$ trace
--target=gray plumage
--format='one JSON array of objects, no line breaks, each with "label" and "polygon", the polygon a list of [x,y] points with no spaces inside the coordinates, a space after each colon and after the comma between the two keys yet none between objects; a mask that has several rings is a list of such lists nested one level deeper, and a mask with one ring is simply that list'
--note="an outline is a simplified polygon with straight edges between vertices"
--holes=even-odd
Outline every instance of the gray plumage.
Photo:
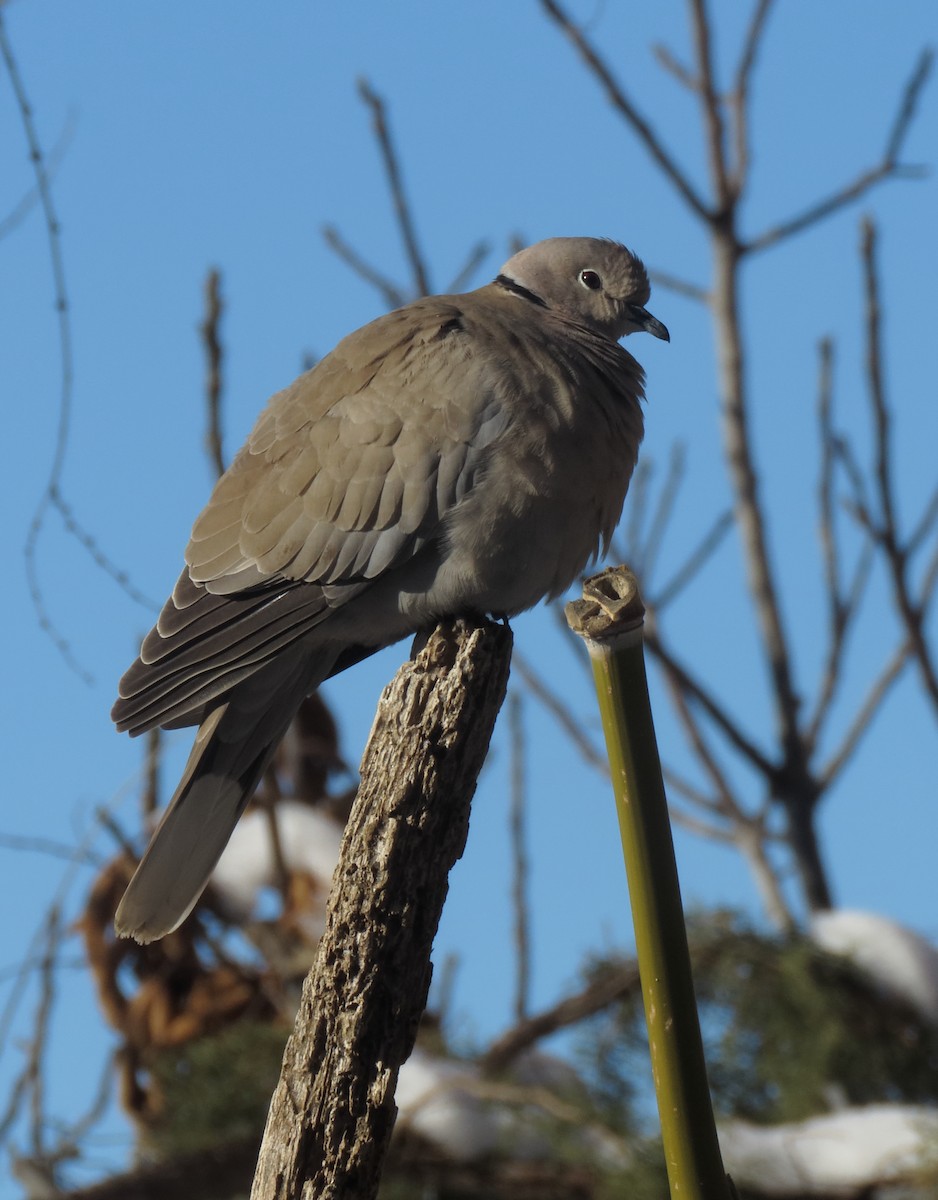
[{"label": "gray plumage", "polygon": [[617,340],[639,329],[667,339],[667,330],[644,309],[650,290],[642,263],[617,242],[583,238],[554,238],[523,250],[511,258],[495,281],[467,295],[424,298],[366,325],[270,402],[194,524],[182,574],[138,658],[122,678],[113,715],[119,729],[138,734],[152,728],[200,725],[185,773],[116,914],[117,933],[150,942],[175,928],[191,910],[303,697],[336,671],[449,615],[517,613],[566,589],[610,536],[618,520],[642,435],[643,371]]}]

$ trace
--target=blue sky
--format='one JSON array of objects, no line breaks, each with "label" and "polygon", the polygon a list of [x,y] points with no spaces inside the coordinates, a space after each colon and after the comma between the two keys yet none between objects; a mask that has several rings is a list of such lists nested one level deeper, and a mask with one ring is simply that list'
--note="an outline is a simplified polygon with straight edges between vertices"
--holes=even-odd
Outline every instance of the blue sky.
[{"label": "blue sky", "polygon": [[[201,284],[210,265],[224,272],[228,452],[235,450],[268,395],[295,377],[306,353],[320,354],[381,310],[381,299],[329,252],[319,230],[329,222],[385,273],[404,281],[406,265],[356,79],[362,75],[386,98],[433,284],[442,290],[480,237],[493,245],[478,282],[497,272],[511,235],[599,234],[627,241],[651,267],[706,284],[710,253],[702,235],[534,2],[463,4],[176,4],[36,1],[9,5],[3,12],[46,149],[66,139],[53,190],[62,229],[75,355],[74,413],[62,486],[78,517],[143,592],[160,602],[175,578],[190,525],[211,484],[202,444]],[[132,829],[142,747],[113,733],[107,717],[116,681],[152,615],[122,594],[51,514],[37,554],[45,600],[59,630],[95,681],[83,683],[36,624],[21,549],[53,455],[60,370],[46,232],[36,210],[0,242],[0,379],[7,449],[0,485],[6,577],[4,834],[78,841],[103,803]],[[805,688],[815,679],[824,625],[814,524],[816,341],[824,333],[837,339],[837,412],[865,452],[868,426],[860,359],[859,215],[873,213],[881,230],[886,359],[896,416],[903,513],[913,518],[934,485],[938,429],[934,361],[938,198],[934,177],[889,183],[824,225],[751,263],[744,276],[745,331],[750,341],[754,439],[772,519],[771,537]],[[938,10],[926,0],[887,5],[787,0],[772,17],[754,92],[755,175],[744,218],[750,234],[792,213],[876,161],[904,82],[923,44],[938,42]],[[631,940],[612,799],[540,710],[528,703],[535,1007],[549,1003],[573,982],[585,954]],[[938,936],[933,875],[935,722],[906,678],[822,816],[823,841],[838,902],[877,910]],[[658,289],[648,307],[671,328],[671,346],[644,337],[629,344],[648,372],[646,456],[662,464],[676,438],[687,445],[688,475],[662,556],[662,572],[680,562],[726,502],[709,317],[693,301]],[[475,804],[469,849],[454,873],[439,947],[460,954],[457,1032],[484,1042],[509,1021],[512,991],[507,826],[508,742],[500,730]],[[655,63],[650,46],[662,40],[681,58],[690,58],[683,4],[574,3],[573,7],[687,170],[702,186],[706,168],[693,101]],[[676,605],[671,632],[726,697],[766,737],[771,725],[750,613],[739,602],[740,556],[731,538],[702,578],[697,600]],[[84,976],[64,973],[48,1086],[64,1115],[83,1106],[107,1044]],[[18,964],[64,872],[61,860],[2,848],[3,909],[0,968]],[[677,833],[685,900],[758,909],[754,888],[737,854]],[[406,652],[400,646],[328,685],[349,761],[357,762],[379,691]],[[586,678],[543,612],[516,621],[516,641],[592,721]],[[0,83],[0,219],[32,185],[20,121],[6,77]],[[858,692],[898,637],[878,582],[849,684]],[[933,165],[938,125],[938,82],[931,83],[907,143],[906,160]],[[741,5],[718,4],[717,63],[732,64],[739,43]],[[663,692],[654,688],[660,743],[670,762],[687,760]],[[130,1139],[115,1119],[101,1165],[119,1160]],[[0,1097],[21,1064],[9,1043],[0,1060]],[[185,735],[173,737],[165,774],[171,778],[185,755]],[[74,914],[91,877],[79,872],[65,898]],[[28,1034],[29,996],[14,1028]]]}]

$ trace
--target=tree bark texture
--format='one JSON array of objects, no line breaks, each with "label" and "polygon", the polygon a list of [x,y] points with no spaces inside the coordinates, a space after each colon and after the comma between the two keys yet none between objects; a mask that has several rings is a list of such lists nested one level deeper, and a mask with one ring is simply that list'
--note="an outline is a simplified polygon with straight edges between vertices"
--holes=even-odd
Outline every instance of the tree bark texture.
[{"label": "tree bark texture", "polygon": [[396,1113],[393,1099],[399,1067],[410,1054],[427,997],[431,975],[430,953],[448,886],[448,874],[466,843],[471,800],[507,684],[512,636],[506,626],[460,622],[439,626],[415,660],[405,665],[382,694],[361,768],[361,785],[345,833],[317,960],[306,980],[293,1034],[287,1044],[279,1083],[272,1099],[251,1200],[368,1200],[375,1196]]}]

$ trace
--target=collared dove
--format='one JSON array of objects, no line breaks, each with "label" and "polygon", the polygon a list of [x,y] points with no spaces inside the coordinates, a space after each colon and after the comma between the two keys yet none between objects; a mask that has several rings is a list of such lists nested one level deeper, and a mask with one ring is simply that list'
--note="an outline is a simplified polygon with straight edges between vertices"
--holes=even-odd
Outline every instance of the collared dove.
[{"label": "collared dove", "polygon": [[643,263],[620,244],[596,238],[552,238],[514,254],[493,282],[468,294],[422,298],[361,328],[270,402],[194,524],[178,583],[121,684],[112,715],[119,729],[138,734],[155,727],[199,726],[183,777],[117,910],[116,931],[146,943],[175,929],[192,909],[302,699],[326,679],[377,650],[450,616],[488,613],[511,616],[565,590],[609,538],[619,518],[642,435],[643,370],[617,340],[640,329],[669,341],[668,331],[644,307],[650,291]]}]

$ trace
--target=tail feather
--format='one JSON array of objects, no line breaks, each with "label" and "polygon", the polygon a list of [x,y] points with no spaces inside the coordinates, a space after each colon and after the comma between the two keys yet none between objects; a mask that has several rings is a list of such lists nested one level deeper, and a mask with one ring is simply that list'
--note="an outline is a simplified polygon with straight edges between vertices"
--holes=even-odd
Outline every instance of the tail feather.
[{"label": "tail feather", "polygon": [[278,659],[233,690],[225,701],[208,714],[198,730],[183,777],[124,895],[114,920],[118,936],[132,937],[143,944],[159,938],[177,928],[195,906],[242,813],[304,697],[330,672],[334,656],[319,656],[319,662],[298,654],[289,665]]},{"label": "tail feather", "polygon": [[311,631],[327,614],[327,606],[320,596],[314,604],[305,592],[289,591],[252,608],[244,608],[228,626],[176,646],[166,645],[158,657],[146,647],[156,631],[150,633],[138,658],[120,680],[119,696],[111,712],[118,729],[136,734],[187,715],[216,698],[258,671],[259,666],[275,659],[279,652]]}]

